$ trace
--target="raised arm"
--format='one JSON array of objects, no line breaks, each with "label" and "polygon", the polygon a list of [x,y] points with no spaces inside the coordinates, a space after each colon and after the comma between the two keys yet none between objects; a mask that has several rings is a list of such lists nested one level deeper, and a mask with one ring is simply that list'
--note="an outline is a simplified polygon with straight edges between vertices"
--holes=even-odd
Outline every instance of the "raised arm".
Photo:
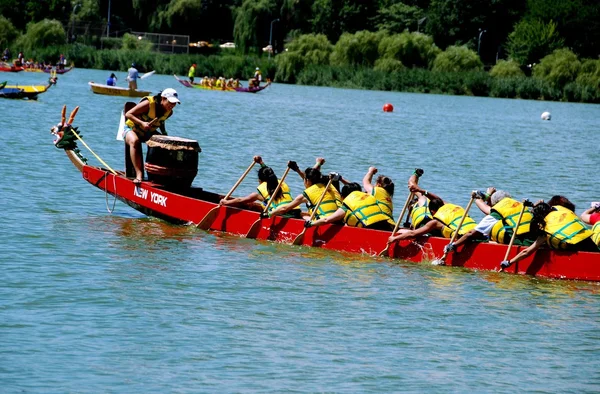
[{"label": "raised arm", "polygon": [[389,243],[409,238],[414,238],[442,228],[443,224],[436,220],[430,220],[427,224],[415,230],[402,229],[398,231],[397,235],[389,237],[388,242]]},{"label": "raised arm", "polygon": [[377,173],[378,172],[377,168],[371,166],[363,178],[363,187],[365,191],[367,194],[371,194],[373,189],[372,182],[373,175]]}]

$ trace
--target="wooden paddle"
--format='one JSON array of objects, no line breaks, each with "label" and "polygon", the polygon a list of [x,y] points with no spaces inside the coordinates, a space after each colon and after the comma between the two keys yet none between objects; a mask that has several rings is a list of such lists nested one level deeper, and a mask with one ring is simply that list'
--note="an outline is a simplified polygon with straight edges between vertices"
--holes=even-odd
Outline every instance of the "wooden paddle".
[{"label": "wooden paddle", "polygon": [[[330,175],[330,178],[324,190],[317,203],[313,208],[313,211],[310,217],[309,222],[313,222],[312,221],[316,215],[317,211],[333,181],[333,175]],[[299,235],[294,239],[293,244],[294,245],[298,245],[302,244],[305,232],[306,232],[307,227],[305,227]]]},{"label": "wooden paddle", "polygon": [[278,185],[273,193],[270,197],[260,217],[254,222],[249,230],[246,235],[246,238],[256,238],[261,227],[260,225],[262,220],[264,216],[268,211],[271,204],[274,198],[278,193],[286,177],[290,170],[289,166],[284,173],[278,184]]},{"label": "wooden paddle", "polygon": [[[461,219],[458,225],[450,240],[449,244],[453,243],[455,240],[470,209],[474,200],[475,200],[475,191],[474,191]],[[447,258],[448,252],[444,252],[443,256],[439,259],[432,261],[433,266],[434,265],[444,265],[445,263],[445,259]]]},{"label": "wooden paddle", "polygon": [[[408,206],[414,195],[414,193],[410,192],[408,197],[393,230],[391,236],[394,236],[400,226],[401,223]],[[379,256],[382,256],[387,255],[390,244],[389,242],[384,249],[379,253]]]},{"label": "wooden paddle", "polygon": [[[526,208],[530,203],[529,200],[525,199],[522,204],[523,204],[522,208],[515,226],[505,255],[503,261],[508,261],[511,249],[512,246],[516,237],[519,226],[520,226],[523,215]],[[501,266],[500,270],[501,272],[506,268]]]},{"label": "wooden paddle", "polygon": [[[216,218],[218,214],[221,204],[219,204],[210,210],[201,221],[197,224],[197,228],[204,230],[208,230]],[[223,199],[228,199],[235,190],[251,170],[256,163],[254,160],[252,162],[246,170]]]}]

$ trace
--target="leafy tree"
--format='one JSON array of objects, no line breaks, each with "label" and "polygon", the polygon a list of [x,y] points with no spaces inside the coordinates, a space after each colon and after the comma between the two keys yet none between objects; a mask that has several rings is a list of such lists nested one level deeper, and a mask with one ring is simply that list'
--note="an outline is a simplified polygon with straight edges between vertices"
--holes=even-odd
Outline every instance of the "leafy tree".
[{"label": "leafy tree", "polygon": [[408,5],[402,2],[398,2],[379,9],[375,18],[375,26],[380,30],[386,30],[392,33],[400,33],[406,30],[416,31],[419,27],[419,21],[423,19],[425,15],[425,11],[418,7]]},{"label": "leafy tree", "polygon": [[483,64],[478,56],[474,51],[469,49],[465,46],[450,46],[445,51],[440,53],[436,58],[433,64],[433,72],[449,72],[472,71],[483,71]]},{"label": "leafy tree", "polygon": [[122,39],[122,45],[121,43],[123,49],[132,50],[152,51],[153,46],[152,42],[144,39],[139,39],[135,36],[131,34],[125,33]]},{"label": "leafy tree", "polygon": [[277,5],[274,0],[244,0],[241,6],[235,12],[235,16],[234,37],[236,46],[245,54],[252,50],[259,53],[260,49],[269,33],[271,21],[275,18]]},{"label": "leafy tree", "polygon": [[586,59],[582,64],[578,75],[576,81],[579,84],[594,86],[598,89],[600,89],[600,60]]},{"label": "leafy tree", "polygon": [[344,33],[354,33],[363,30],[371,30],[373,26],[372,19],[376,14],[377,10],[377,3],[374,1],[356,0],[315,0],[312,6],[312,29],[314,33],[318,33],[325,34],[330,41],[335,42]]},{"label": "leafy tree", "polygon": [[494,77],[508,78],[509,77],[524,77],[525,75],[521,69],[518,63],[512,60],[499,60],[497,64],[490,70],[490,75]]},{"label": "leafy tree", "polygon": [[10,20],[18,30],[24,30],[29,22],[38,22],[44,19],[54,19],[64,21],[68,20],[72,9],[71,0],[52,0],[48,1],[32,0],[0,0],[0,14]]},{"label": "leafy tree", "polygon": [[379,44],[384,35],[382,32],[376,33],[365,31],[361,31],[354,34],[344,33],[335,45],[330,59],[331,65],[362,65],[372,67],[378,57],[378,50]]},{"label": "leafy tree", "polygon": [[45,19],[39,22],[29,24],[25,35],[21,36],[17,41],[17,45],[20,49],[28,51],[37,48],[55,45],[62,45],[66,44],[66,34],[62,24],[56,20],[51,20]]},{"label": "leafy tree", "polygon": [[556,50],[551,54],[543,58],[538,65],[535,66],[533,70],[533,76],[550,83],[557,87],[561,88],[568,83],[572,82],[576,79],[581,67],[581,63],[573,52],[568,49],[564,48]]},{"label": "leafy tree", "polygon": [[432,37],[424,34],[415,32],[411,33],[407,32],[385,37],[380,42],[378,50],[381,57],[399,60],[407,67],[417,67],[428,68],[436,57],[441,51],[434,43]]},{"label": "leafy tree", "polygon": [[556,49],[561,48],[564,43],[557,30],[555,23],[551,21],[547,23],[537,20],[522,20],[516,26],[513,32],[509,35],[508,50],[510,58],[522,65],[535,63]]},{"label": "leafy tree", "polygon": [[393,58],[380,58],[375,62],[374,71],[381,71],[389,73],[401,71],[406,68],[401,61]]},{"label": "leafy tree", "polygon": [[11,21],[4,17],[0,15],[0,50],[2,50],[16,39],[19,33],[11,22]]},{"label": "leafy tree", "polygon": [[333,45],[328,40],[326,36],[322,34],[307,34],[298,37],[287,46],[287,51],[299,54],[303,59],[304,64],[324,65],[329,63],[329,58],[333,49]]}]

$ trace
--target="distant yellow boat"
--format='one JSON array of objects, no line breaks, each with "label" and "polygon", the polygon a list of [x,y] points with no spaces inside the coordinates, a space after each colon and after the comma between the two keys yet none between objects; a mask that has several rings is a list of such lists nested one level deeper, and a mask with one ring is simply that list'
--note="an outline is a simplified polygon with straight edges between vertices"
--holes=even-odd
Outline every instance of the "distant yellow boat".
[{"label": "distant yellow boat", "polygon": [[48,84],[50,85],[6,85],[5,88],[8,88],[19,89],[26,93],[43,93],[47,91],[52,84]]},{"label": "distant yellow boat", "polygon": [[98,94],[115,96],[132,97],[143,97],[151,95],[151,91],[133,90],[126,88],[101,84],[98,84],[93,82],[89,82],[89,86],[90,86],[93,93]]}]

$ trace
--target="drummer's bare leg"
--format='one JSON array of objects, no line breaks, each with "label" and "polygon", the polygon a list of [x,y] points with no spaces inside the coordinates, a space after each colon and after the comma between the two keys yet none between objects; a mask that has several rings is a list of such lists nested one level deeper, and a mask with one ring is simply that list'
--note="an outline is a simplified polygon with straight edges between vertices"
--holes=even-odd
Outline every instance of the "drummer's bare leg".
[{"label": "drummer's bare leg", "polygon": [[143,162],[141,141],[135,132],[129,130],[125,137],[125,142],[129,145],[130,149],[130,155],[136,174],[136,178],[134,182],[139,183],[143,178]]}]

